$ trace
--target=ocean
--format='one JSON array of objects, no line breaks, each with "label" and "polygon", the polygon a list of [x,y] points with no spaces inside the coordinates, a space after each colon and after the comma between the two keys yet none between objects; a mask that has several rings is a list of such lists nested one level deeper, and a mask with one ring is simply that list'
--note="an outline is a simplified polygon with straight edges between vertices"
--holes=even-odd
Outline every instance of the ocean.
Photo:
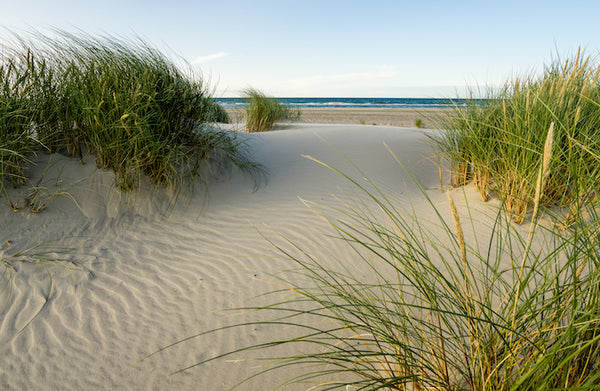
[{"label": "ocean", "polygon": [[[293,107],[336,108],[346,107],[355,108],[428,108],[449,107],[457,105],[462,105],[467,101],[462,99],[424,98],[324,98],[296,98],[284,97],[286,98],[275,98],[283,103]],[[244,98],[215,98],[223,107],[228,108],[244,107],[245,103]]]}]

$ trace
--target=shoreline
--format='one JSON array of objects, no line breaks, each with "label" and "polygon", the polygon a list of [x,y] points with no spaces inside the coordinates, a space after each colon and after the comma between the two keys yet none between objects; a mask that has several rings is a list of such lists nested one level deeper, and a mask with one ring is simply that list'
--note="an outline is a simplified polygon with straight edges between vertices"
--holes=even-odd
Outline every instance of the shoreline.
[{"label": "shoreline", "polygon": [[[423,127],[430,128],[436,128],[440,117],[451,112],[451,108],[368,108],[352,107],[312,108],[300,107],[301,115],[299,122],[318,124],[335,124],[376,125],[406,127],[415,127],[415,121],[420,119],[423,123]],[[243,122],[244,114],[244,109],[230,108],[225,108],[232,122]]]}]

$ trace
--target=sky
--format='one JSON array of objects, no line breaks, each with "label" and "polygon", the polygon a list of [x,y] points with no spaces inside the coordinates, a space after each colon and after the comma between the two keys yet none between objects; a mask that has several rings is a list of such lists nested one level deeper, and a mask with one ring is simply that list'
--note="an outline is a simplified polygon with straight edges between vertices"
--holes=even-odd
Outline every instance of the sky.
[{"label": "sky", "polygon": [[453,97],[465,95],[467,90],[495,87],[516,76],[538,73],[551,62],[573,57],[580,46],[591,58],[600,55],[600,32],[599,27],[600,1],[526,1],[508,1],[362,0],[289,0],[195,0],[104,0],[100,1],[70,0],[0,0],[0,37],[10,32],[23,33],[33,29],[50,34],[52,28],[132,38],[138,36],[160,49],[189,61],[218,97],[240,96],[242,89],[252,87],[276,97]]}]

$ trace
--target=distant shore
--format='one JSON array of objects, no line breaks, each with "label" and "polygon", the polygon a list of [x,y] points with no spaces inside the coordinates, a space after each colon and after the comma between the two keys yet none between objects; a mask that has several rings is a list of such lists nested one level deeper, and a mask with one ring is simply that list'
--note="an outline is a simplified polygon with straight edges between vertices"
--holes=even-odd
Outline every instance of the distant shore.
[{"label": "distant shore", "polygon": [[[300,108],[302,114],[299,122],[329,124],[356,124],[393,126],[404,127],[414,127],[417,120],[421,120],[424,127],[433,128],[437,127],[437,119],[444,114],[449,112],[450,109],[444,108],[364,108],[344,107],[342,108],[334,107],[332,108]],[[241,109],[226,108],[228,114],[233,122],[241,122],[245,113]]]}]

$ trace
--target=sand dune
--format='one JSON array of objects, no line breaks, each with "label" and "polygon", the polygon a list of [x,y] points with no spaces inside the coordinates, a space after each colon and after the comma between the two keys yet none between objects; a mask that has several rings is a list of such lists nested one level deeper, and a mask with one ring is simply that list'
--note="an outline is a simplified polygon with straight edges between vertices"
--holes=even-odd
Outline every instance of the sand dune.
[{"label": "sand dune", "polygon": [[[225,332],[180,344],[133,366],[138,360],[170,343],[219,326],[254,319],[255,314],[235,316],[221,310],[247,305],[250,298],[272,290],[271,276],[293,267],[261,235],[276,238],[279,233],[328,261],[326,249],[351,261],[353,255],[343,244],[322,234],[332,231],[302,200],[336,205],[335,197],[353,197],[352,187],[343,177],[305,157],[311,156],[364,181],[352,164],[401,202],[411,200],[417,207],[424,197],[409,175],[413,176],[427,189],[439,188],[438,167],[422,130],[367,126],[295,124],[278,131],[246,136],[255,160],[265,165],[269,180],[254,192],[252,180],[235,171],[229,177],[211,182],[207,193],[196,191],[193,196],[184,197],[172,208],[173,195],[148,188],[135,196],[122,196],[112,188],[112,173],[96,170],[93,162],[83,165],[72,158],[40,156],[33,177],[40,175],[49,160],[53,163],[43,182],[55,189],[63,189],[71,195],[55,199],[43,213],[13,212],[6,206],[1,207],[2,241],[10,240],[13,244],[4,257],[42,242],[60,249],[73,248],[62,257],[80,262],[82,266],[14,262],[15,272],[3,279],[2,304],[6,306],[0,317],[0,388],[7,390],[43,389],[82,390],[130,389],[135,390],[223,390],[252,373],[252,363],[222,360],[170,377],[170,373],[213,355],[261,340],[268,331],[257,328],[246,333]],[[248,390],[263,390],[284,380],[268,374],[242,388]],[[430,193],[442,203],[445,198],[438,189]],[[387,147],[394,152],[405,168],[396,162]]]}]

